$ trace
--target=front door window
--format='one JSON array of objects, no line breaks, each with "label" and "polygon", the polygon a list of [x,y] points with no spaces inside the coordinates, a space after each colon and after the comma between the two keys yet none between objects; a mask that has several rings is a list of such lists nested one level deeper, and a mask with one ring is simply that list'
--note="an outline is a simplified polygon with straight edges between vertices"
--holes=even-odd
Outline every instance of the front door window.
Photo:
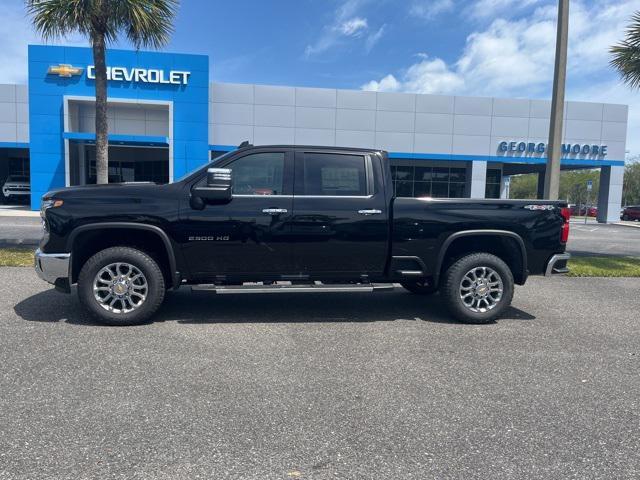
[{"label": "front door window", "polygon": [[261,153],[250,154],[235,161],[229,166],[231,168],[233,177],[233,195],[282,195],[283,191],[284,175],[284,152],[265,152]]}]

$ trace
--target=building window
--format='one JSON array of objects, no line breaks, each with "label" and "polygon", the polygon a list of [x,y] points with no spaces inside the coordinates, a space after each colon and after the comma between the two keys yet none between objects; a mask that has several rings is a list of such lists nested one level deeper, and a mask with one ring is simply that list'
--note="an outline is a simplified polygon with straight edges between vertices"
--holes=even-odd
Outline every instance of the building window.
[{"label": "building window", "polygon": [[229,152],[225,151],[213,150],[211,151],[210,152],[210,160],[212,161],[221,156]]},{"label": "building window", "polygon": [[8,158],[8,174],[18,176],[29,176],[29,158]]},{"label": "building window", "polygon": [[502,173],[500,169],[487,169],[486,180],[485,198],[500,198],[501,181],[502,177]]},{"label": "building window", "polygon": [[446,198],[461,198],[465,196],[466,184],[466,168],[450,167],[412,166],[393,165],[391,168],[395,194],[398,197],[423,197]]}]

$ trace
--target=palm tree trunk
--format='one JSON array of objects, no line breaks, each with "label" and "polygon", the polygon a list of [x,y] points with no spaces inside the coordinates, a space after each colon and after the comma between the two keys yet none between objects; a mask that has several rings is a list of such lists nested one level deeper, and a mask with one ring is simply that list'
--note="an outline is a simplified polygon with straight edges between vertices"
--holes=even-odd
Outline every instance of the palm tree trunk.
[{"label": "palm tree trunk", "polygon": [[107,81],[105,52],[106,48],[104,35],[101,33],[95,33],[92,39],[93,52],[95,71],[95,92],[96,100],[95,104],[96,112],[95,120],[96,140],[96,164],[97,184],[108,184],[108,131],[107,108]]}]

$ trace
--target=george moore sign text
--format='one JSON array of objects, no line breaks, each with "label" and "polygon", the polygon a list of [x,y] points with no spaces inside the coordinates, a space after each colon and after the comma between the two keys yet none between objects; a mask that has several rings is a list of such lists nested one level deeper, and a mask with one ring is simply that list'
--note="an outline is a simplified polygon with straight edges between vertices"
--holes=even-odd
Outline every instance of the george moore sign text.
[{"label": "george moore sign text", "polygon": [[[542,142],[538,143],[521,141],[519,142],[513,141],[509,142],[503,141],[498,144],[498,151],[512,153],[524,153],[543,154],[547,149],[547,144]],[[579,155],[605,157],[607,154],[608,145],[584,144],[562,144],[561,150],[563,155]]]}]

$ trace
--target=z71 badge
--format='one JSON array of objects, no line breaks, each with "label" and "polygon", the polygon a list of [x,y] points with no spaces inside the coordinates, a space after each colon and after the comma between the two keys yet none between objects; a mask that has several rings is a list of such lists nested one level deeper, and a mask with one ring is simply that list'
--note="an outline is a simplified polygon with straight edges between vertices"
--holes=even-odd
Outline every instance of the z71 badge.
[{"label": "z71 badge", "polygon": [[230,237],[227,235],[220,235],[218,236],[190,236],[188,237],[188,241],[229,241]]}]

